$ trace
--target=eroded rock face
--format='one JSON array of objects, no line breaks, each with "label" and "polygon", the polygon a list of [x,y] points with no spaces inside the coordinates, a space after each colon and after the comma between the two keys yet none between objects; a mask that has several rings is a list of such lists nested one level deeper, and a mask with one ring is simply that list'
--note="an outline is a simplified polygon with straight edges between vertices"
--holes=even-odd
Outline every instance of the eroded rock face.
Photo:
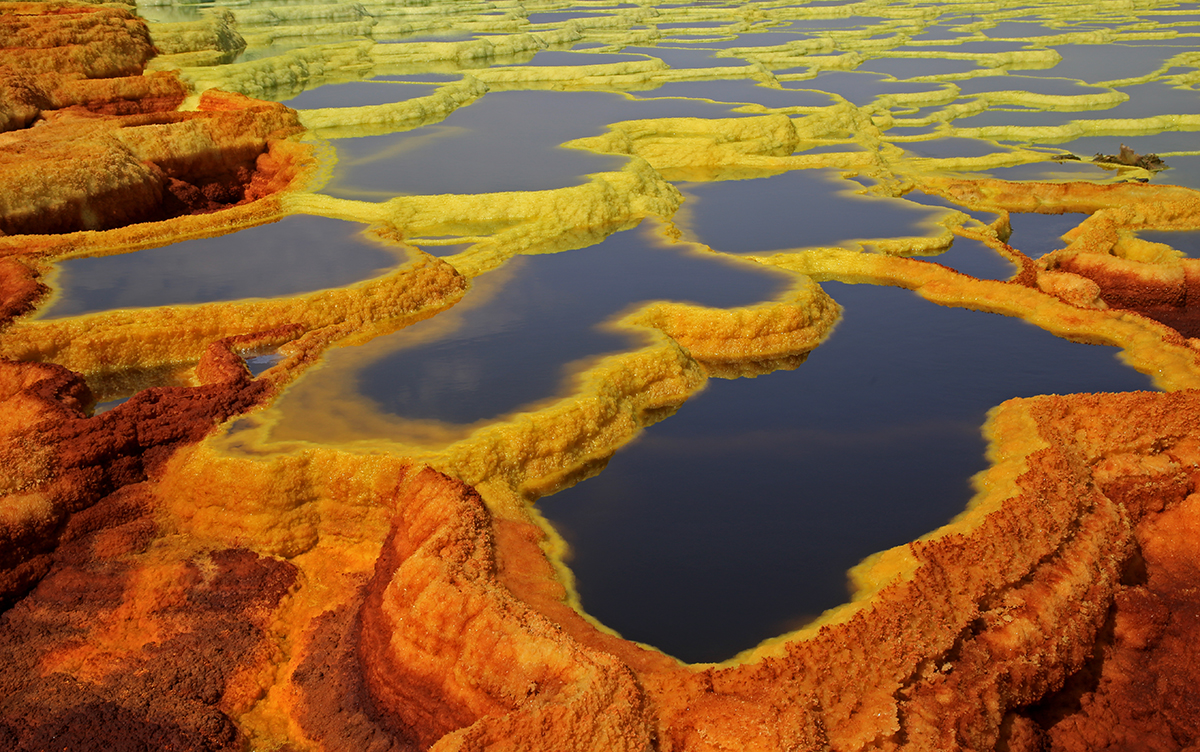
[{"label": "eroded rock face", "polygon": [[[1070,749],[1069,728],[1089,734],[1080,748],[1092,748],[1103,733],[1119,733],[1120,719],[1039,712],[1031,717],[1050,729],[1023,726],[1008,715],[1067,684],[1067,692],[1086,680],[1090,656],[1125,651],[1125,661],[1148,660],[1140,652],[1187,630],[1168,604],[1191,589],[1176,578],[1187,564],[1154,547],[1149,534],[1190,516],[1200,458],[1193,430],[1197,396],[1147,394],[1036,398],[1005,403],[992,418],[993,452],[1005,458],[986,478],[991,492],[970,513],[929,540],[890,553],[873,565],[878,591],[862,598],[846,615],[749,656],[742,664],[694,671],[606,634],[564,612],[546,566],[508,569],[504,562],[537,561],[537,540],[499,521],[488,524],[481,503],[460,485],[431,475],[418,476],[368,582],[360,583],[357,610],[324,615],[312,636],[314,648],[334,629],[342,656],[352,657],[345,643],[358,641],[359,674],[336,679],[378,719],[357,726],[368,738],[391,726],[397,745],[408,739],[440,749],[468,748],[485,741],[544,746],[551,718],[574,718],[560,748],[639,749],[654,741],[661,749],[825,748],[987,749],[1016,742],[1015,727]],[[1089,714],[1144,711],[1159,701],[1130,687],[1124,692],[1110,687],[1138,675],[1108,660],[1100,689],[1084,694]],[[348,737],[318,719],[312,661],[327,661],[323,649],[295,675],[312,732],[328,750]],[[1181,706],[1175,725],[1186,737],[1193,714]],[[1098,710],[1123,701],[1130,710]],[[524,655],[520,662],[504,658],[511,649]],[[606,747],[584,741],[604,736]],[[592,708],[590,717],[569,708]]]},{"label": "eroded rock face", "polygon": [[[1175,691],[1190,679],[1190,543],[1200,440],[1195,434],[1196,394],[1145,394],[1035,398],[1005,403],[992,418],[993,452],[1003,458],[987,476],[988,492],[969,513],[928,540],[890,552],[860,575],[870,589],[840,615],[757,651],[737,664],[694,670],[596,629],[564,605],[538,529],[496,519],[469,488],[435,472],[388,461],[370,472],[388,480],[375,504],[394,510],[374,556],[307,608],[279,599],[322,567],[310,558],[287,560],[168,534],[190,524],[162,498],[177,481],[145,473],[66,518],[35,588],[5,613],[7,717],[16,748],[34,748],[42,733],[87,728],[94,718],[156,743],[177,737],[197,749],[237,748],[239,711],[267,686],[315,748],[454,749],[513,744],[585,749],[841,748],[990,749],[1003,742],[1014,748],[1018,728],[1061,748],[1087,748],[1128,737],[1130,722],[1145,736],[1192,734],[1188,694]],[[270,647],[281,629],[297,643],[288,657]],[[1172,708],[1167,725],[1149,719],[1148,708]],[[116,671],[133,653],[144,671]],[[38,723],[14,726],[18,711]],[[179,473],[168,458],[157,473]]]},{"label": "eroded rock face", "polygon": [[[6,613],[0,628],[8,669],[2,679],[6,698],[0,734],[9,749],[42,749],[53,746],[82,750],[116,749],[132,745],[212,751],[244,749],[246,740],[229,712],[257,693],[255,672],[270,660],[269,618],[294,580],[295,570],[285,562],[237,549],[200,553],[190,560],[147,566],[157,538],[164,533],[152,521],[153,504],[145,488],[131,486],[73,517],[55,554],[55,564],[34,593]],[[129,602],[135,591],[140,602]]]},{"label": "eroded rock face", "polygon": [[142,76],[143,66],[155,53],[146,25],[129,11],[113,7],[5,2],[0,20],[0,121],[0,132],[28,127],[49,111],[73,107],[111,114],[173,110],[183,100],[184,88],[173,75]]},{"label": "eroded rock face", "polygon": [[[0,22],[0,414],[0,747],[11,749],[329,750],[791,750],[1182,749],[1198,741],[1195,571],[1200,549],[1200,399],[1190,263],[1136,239],[1139,229],[1195,228],[1200,212],[1196,191],[1166,186],[1069,184],[909,176],[910,184],[968,209],[1086,213],[1066,248],[1035,259],[1006,243],[1001,222],[953,231],[978,239],[1015,265],[1010,280],[983,280],[913,257],[905,240],[870,251],[834,248],[781,252],[752,261],[794,273],[796,284],[776,300],[728,311],[666,301],[642,306],[616,321],[649,344],[589,366],[570,397],[480,429],[443,447],[279,445],[262,438],[267,406],[337,344],[356,344],[443,313],[465,296],[469,282],[519,254],[568,250],[653,216],[667,222],[683,200],[664,177],[717,180],[803,167],[795,152],[812,133],[787,116],[619,122],[587,148],[632,157],[630,169],[557,192],[398,198],[375,206],[303,192],[313,164],[294,111],[209,88],[194,111],[175,111],[187,92],[174,73],[140,74],[153,52],[144,24],[120,9],[7,3]],[[1031,397],[1000,404],[987,422],[992,463],[968,509],[945,528],[869,559],[851,573],[858,589],[851,602],[725,663],[692,667],[604,630],[579,610],[558,542],[530,508],[532,498],[593,474],[643,427],[672,414],[710,378],[751,376],[799,366],[831,331],[840,310],[813,278],[907,286],[931,301],[1024,317],[1065,337],[1115,344],[1170,392]],[[414,260],[363,284],[286,299],[107,312],[62,322],[28,319],[49,290],[42,280],[50,261],[75,252],[103,253],[256,224],[308,209],[379,223],[381,239],[468,237],[473,248],[450,262],[413,252]],[[487,89],[476,80],[414,109],[456,106]],[[212,40],[167,47],[182,56],[205,44],[234,47],[227,17]],[[242,356],[277,351],[279,363],[252,377]],[[398,108],[365,112],[377,123],[417,116]],[[96,415],[95,401],[130,394],[127,402]]]},{"label": "eroded rock face", "polygon": [[67,110],[50,116],[37,127],[9,134],[0,148],[0,176],[15,189],[8,190],[0,207],[0,231],[9,234],[40,234],[109,229],[187,214],[205,213],[254,201],[273,192],[275,176],[271,168],[268,142],[296,132],[299,126],[283,107],[230,97],[206,96],[199,112],[112,116]]},{"label": "eroded rock face", "polygon": [[106,7],[62,7],[33,3],[6,3],[0,45],[0,151],[0,178],[7,187],[0,199],[0,234],[40,234],[107,229],[191,213],[202,213],[253,201],[278,189],[268,158],[269,144],[299,130],[293,114],[278,106],[220,94],[203,98],[197,112],[174,112],[188,92],[174,73],[141,74],[154,52],[145,24],[127,11]]}]

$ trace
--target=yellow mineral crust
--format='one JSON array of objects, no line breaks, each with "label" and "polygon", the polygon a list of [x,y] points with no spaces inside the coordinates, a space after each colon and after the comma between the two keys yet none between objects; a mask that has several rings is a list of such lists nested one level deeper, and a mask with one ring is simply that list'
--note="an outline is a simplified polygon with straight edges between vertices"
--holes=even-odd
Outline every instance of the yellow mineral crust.
[{"label": "yellow mineral crust", "polygon": [[[1137,237],[1140,231],[1197,229],[1200,205],[1192,188],[1097,181],[1017,182],[965,174],[1046,161],[1042,142],[1073,135],[1195,128],[1194,114],[1067,122],[1046,126],[955,126],[954,119],[1014,105],[1055,113],[1120,106],[1126,95],[1113,89],[1063,96],[998,85],[964,102],[956,81],[1055,67],[1063,59],[1052,45],[1106,45],[1175,35],[1118,7],[1056,5],[1043,46],[994,52],[936,50],[938,11],[902,3],[608,8],[601,15],[535,25],[521,2],[410,6],[377,3],[243,6],[151,26],[113,5],[0,3],[0,545],[0,745],[6,748],[270,750],[873,750],[1180,748],[1199,739],[1194,578],[1200,550],[1199,270],[1175,248]],[[739,378],[797,366],[833,332],[840,308],[819,285],[826,280],[907,287],[932,303],[1019,317],[1069,340],[1110,345],[1164,391],[1010,399],[988,415],[989,461],[964,512],[918,540],[871,556],[852,571],[850,602],[720,664],[688,665],[617,635],[582,610],[562,540],[536,510],[535,499],[590,477],[647,425],[669,418],[712,377]],[[502,292],[512,258],[584,248],[649,220],[697,253],[795,275],[776,299],[724,310],[675,301],[652,301],[602,323],[641,336],[635,346],[581,365],[564,393],[467,427],[384,415],[348,387],[369,356],[326,365],[324,355],[433,318],[429,341],[454,330],[456,310]],[[677,82],[753,81],[768,90],[847,73],[882,56],[970,62],[974,70],[923,77],[937,86],[859,101],[831,93],[829,105],[740,106],[741,117],[622,120],[567,145],[628,158],[626,166],[563,189],[346,201],[320,193],[338,140],[421,128],[497,90],[639,91]],[[53,294],[57,259],[134,252],[187,238],[225,235],[298,213],[368,224],[409,261],[373,280],[291,297],[100,312],[57,321],[31,317]],[[814,167],[840,171],[876,201],[897,201],[914,189],[955,206],[922,236],[882,238],[847,248],[803,245],[733,258],[692,238],[674,181],[746,180]],[[427,96],[392,104],[299,111],[253,98],[410,71],[460,74]],[[1061,248],[1036,258],[1009,244],[1009,217],[1020,212],[1080,215]],[[982,280],[928,260],[968,237],[1014,265],[1009,280]],[[526,65],[535,54],[584,42],[608,53],[643,44],[639,59],[597,65]],[[907,149],[948,136],[1024,140],[979,156],[920,157]],[[790,22],[867,19],[875,29],[829,29],[785,44],[748,44]],[[668,63],[675,37],[705,39],[731,65],[692,69]],[[954,27],[970,41],[1023,10],[956,5],[982,19]],[[455,31],[485,34],[468,40],[383,43],[386,37]],[[241,355],[278,353],[274,366],[253,377]],[[1181,53],[1144,82],[1196,61]],[[415,247],[465,245],[441,260]],[[1074,31],[1098,15],[1117,29]],[[109,412],[94,411],[96,401],[133,395]],[[892,135],[905,125],[932,128],[929,134]],[[901,108],[935,108],[905,122]]]},{"label": "yellow mineral crust", "polygon": [[613,124],[606,135],[572,141],[569,146],[613,154],[635,155],[645,160],[665,177],[672,180],[717,180],[765,176],[791,169],[821,167],[833,164],[846,168],[868,167],[876,163],[875,154],[868,152],[813,155],[795,154],[805,139],[818,139],[844,129],[844,122],[836,116],[845,112],[836,112],[829,115],[814,115],[802,120],[794,120],[783,115],[726,119],[666,118],[643,121],[629,121]]},{"label": "yellow mineral crust", "polygon": [[449,265],[429,257],[398,268],[389,275],[348,288],[321,291],[294,298],[113,311],[59,320],[18,322],[6,330],[0,354],[11,359],[57,363],[100,380],[120,370],[196,363],[212,340],[278,329],[283,333],[266,345],[277,347],[311,331],[293,346],[298,361],[311,357],[309,341],[319,342],[318,350],[338,340],[361,338],[400,328],[433,315],[456,302],[462,294],[464,281]]},{"label": "yellow mineral crust", "polygon": [[1066,234],[1064,247],[1034,260],[1026,258],[1022,265],[1036,270],[1039,286],[1065,301],[1084,306],[1102,306],[1130,311],[1165,325],[1169,330],[1191,340],[1200,334],[1195,303],[1200,292],[1200,263],[1168,246],[1139,239],[1136,234],[1141,231],[1183,231],[1200,229],[1200,192],[1184,187],[1131,183],[1103,186],[1080,183],[1038,183],[1018,184],[992,180],[976,181],[930,178],[922,183],[924,189],[944,196],[966,207],[999,211],[1051,214],[1080,213],[1080,223]]},{"label": "yellow mineral crust", "polygon": [[717,310],[684,304],[663,302],[652,304],[622,320],[624,324],[656,327],[682,346],[712,375],[732,377],[761,374],[784,368],[795,368],[829,333],[838,318],[839,307],[814,283],[807,280],[782,302],[737,309]]}]

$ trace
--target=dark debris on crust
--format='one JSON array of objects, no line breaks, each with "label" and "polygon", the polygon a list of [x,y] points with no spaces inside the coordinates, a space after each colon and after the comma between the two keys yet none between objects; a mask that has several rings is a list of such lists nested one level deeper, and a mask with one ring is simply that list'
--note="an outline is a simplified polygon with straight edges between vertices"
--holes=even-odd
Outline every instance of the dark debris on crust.
[{"label": "dark debris on crust", "polygon": [[1168,165],[1156,154],[1150,153],[1143,155],[1139,155],[1132,149],[1121,143],[1119,154],[1115,155],[1107,155],[1098,153],[1093,157],[1092,162],[1100,164],[1112,164],[1142,168],[1151,172],[1155,172],[1168,169]]},{"label": "dark debris on crust", "polygon": [[[1097,153],[1090,161],[1101,166],[1123,166],[1141,168],[1153,174],[1170,168],[1157,154],[1151,153],[1140,155],[1122,143],[1118,155],[1109,155]],[[1070,162],[1083,162],[1082,158],[1072,153],[1065,152],[1051,157],[1052,161],[1059,163]],[[1128,181],[1145,183],[1150,181],[1148,177],[1133,177]]]}]

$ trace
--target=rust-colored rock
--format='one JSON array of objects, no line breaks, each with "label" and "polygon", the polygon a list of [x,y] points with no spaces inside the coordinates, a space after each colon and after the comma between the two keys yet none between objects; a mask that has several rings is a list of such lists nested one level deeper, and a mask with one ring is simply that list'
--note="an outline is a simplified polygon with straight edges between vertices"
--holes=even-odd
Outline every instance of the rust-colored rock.
[{"label": "rust-colored rock", "polygon": [[138,748],[222,751],[244,749],[246,740],[228,711],[245,703],[245,673],[271,658],[266,639],[267,618],[294,582],[294,568],[283,562],[236,549],[197,553],[184,562],[155,563],[153,551],[163,532],[154,521],[152,491],[144,484],[131,485],[73,516],[63,531],[50,570],[35,590],[0,618],[0,652],[5,662],[0,674],[0,741],[6,750],[104,750]]},{"label": "rust-colored rock", "polygon": [[1131,264],[1121,264],[1119,260],[1091,254],[1081,254],[1065,258],[1058,264],[1058,268],[1091,280],[1098,285],[1101,298],[1111,307],[1133,311],[1171,327],[1187,338],[1200,337],[1200,261],[1192,259],[1180,259],[1169,272],[1159,269]]},{"label": "rust-colored rock", "polygon": [[[1156,506],[1164,500],[1170,505],[1160,514],[1148,516],[1135,530],[1140,553],[1131,563],[1125,588],[1117,595],[1102,638],[1085,668],[1059,692],[1038,705],[1028,713],[1046,729],[1041,742],[1049,749],[1069,751],[1135,749],[1169,752],[1186,749],[1200,741],[1200,705],[1195,692],[1200,654],[1196,636],[1200,627],[1200,600],[1194,579],[1200,563],[1200,496],[1192,494],[1178,501],[1178,492],[1168,491],[1152,502]],[[1143,492],[1151,495],[1153,486],[1143,485]]]},{"label": "rust-colored rock", "polygon": [[[1182,749],[1200,742],[1195,574],[1200,548],[1200,392],[1051,396],[1009,401],[994,411],[989,424],[994,461],[972,506],[951,525],[857,567],[855,600],[806,629],[780,637],[722,665],[689,666],[605,631],[575,609],[544,530],[520,503],[498,501],[414,459],[366,449],[301,446],[269,453],[214,431],[267,402],[332,343],[424,318],[456,301],[467,283],[443,261],[424,260],[355,309],[352,293],[311,297],[315,324],[297,323],[308,303],[277,309],[263,331],[226,338],[198,333],[183,363],[163,355],[146,367],[178,369],[185,385],[152,387],[98,416],[84,376],[49,362],[0,362],[0,748],[9,749],[368,750],[731,750]],[[300,128],[286,107],[207,91],[197,112],[174,112],[183,91],[173,76],[140,76],[152,49],[140,20],[113,9],[5,3],[0,30],[0,233],[0,324],[11,338],[44,291],[38,279],[43,259],[79,250],[108,250],[96,235],[144,246],[198,227],[196,214],[273,219],[273,197],[295,184],[304,155],[285,139]],[[989,291],[1107,317],[1105,305],[1144,313],[1184,310],[1178,331],[1190,337],[1191,266],[1139,260],[1130,232],[1196,221],[1196,192],[1145,186],[1034,185],[952,180],[933,188],[965,205],[1092,214],[1069,247],[1036,261],[1002,244],[1021,271],[1012,282],[990,282]],[[665,308],[648,313],[653,325],[718,370],[739,361],[729,333],[752,328],[755,344],[778,339],[775,355],[793,354],[815,304],[797,298],[791,323],[764,308],[684,320]],[[172,333],[181,320],[162,316],[158,324],[108,322],[107,341]],[[252,378],[238,351],[290,346],[273,373]],[[13,357],[51,360],[67,346],[52,344]],[[935,269],[913,259],[883,259],[909,269]],[[108,355],[87,367],[107,377]]]},{"label": "rust-colored rock", "polygon": [[[230,353],[228,344],[217,343],[196,371],[218,380],[195,388],[156,388],[145,390],[117,408],[98,416],[87,417],[93,398],[81,378],[58,366],[0,361],[0,400],[8,418],[0,428],[0,457],[8,468],[1,491],[6,494],[6,512],[0,524],[0,603],[10,604],[46,573],[57,538],[69,517],[126,486],[146,481],[179,445],[197,442],[222,421],[259,403],[271,393],[270,383],[251,380],[240,359]],[[228,362],[231,357],[240,365],[240,371]]]},{"label": "rust-colored rock", "polygon": [[56,113],[37,127],[0,137],[0,180],[12,187],[0,196],[0,232],[11,234],[41,234],[106,229],[193,213],[205,213],[254,201],[276,188],[279,157],[271,155],[271,143],[300,129],[292,112],[281,106],[229,95],[205,95],[199,112],[108,116],[72,110]]},{"label": "rust-colored rock", "polygon": [[39,275],[25,263],[14,258],[0,258],[0,328],[17,316],[30,312],[50,290],[38,280]]},{"label": "rust-colored rock", "polygon": [[173,110],[182,101],[185,91],[173,74],[142,75],[144,65],[155,53],[145,23],[126,10],[109,7],[0,2],[0,132],[28,127],[47,111],[75,106],[111,114]]},{"label": "rust-colored rock", "polygon": [[207,213],[257,200],[281,187],[279,172],[287,160],[271,153],[272,143],[301,129],[292,112],[280,105],[212,91],[202,98],[198,112],[174,112],[187,93],[174,73],[141,74],[153,51],[144,22],[123,10],[104,7],[79,7],[5,2],[0,33],[0,132],[0,164],[0,234],[41,234],[106,229],[194,213]]},{"label": "rust-colored rock", "polygon": [[[1178,544],[1151,534],[1190,519],[1197,460],[1198,393],[1044,397],[1007,402],[994,417],[996,452],[1024,470],[1014,477],[989,481],[1014,492],[985,502],[978,516],[892,555],[909,561],[906,570],[846,616],[754,652],[739,663],[692,669],[602,632],[564,607],[535,529],[493,519],[468,488],[427,471],[406,476],[396,492],[397,517],[372,574],[347,607],[328,612],[314,623],[304,665],[293,676],[301,721],[320,750],[386,738],[379,749],[432,746],[440,750],[514,744],[543,749],[823,749],[1014,749],[1063,737],[1074,727],[1119,736],[1123,715],[1013,714],[1079,681],[1095,650],[1134,649],[1163,644],[1162,656],[1175,656],[1158,695],[1126,687],[1121,701],[1160,734],[1191,734],[1191,700],[1170,700],[1180,720],[1169,727],[1153,718],[1168,692],[1194,678],[1190,649],[1169,642],[1190,634],[1187,593],[1151,594],[1158,582],[1185,583],[1190,559],[1172,558],[1195,545],[1186,525]],[[346,691],[354,713],[340,720],[317,700],[330,691],[314,678],[318,670]],[[1130,577],[1145,560],[1144,584]]]},{"label": "rust-colored rock", "polygon": [[[1095,285],[1099,300],[1109,307],[1134,312],[1172,328],[1188,339],[1200,336],[1200,261],[1169,253],[1137,238],[1139,230],[1194,230],[1200,227],[1200,193],[1180,186],[1128,183],[1104,185],[1085,183],[1012,183],[996,180],[969,181],[950,178],[930,178],[924,190],[942,195],[965,206],[1001,211],[1051,214],[1080,213],[1080,225],[1069,233],[1067,245],[1035,261],[1015,252],[1024,271],[1038,265],[1045,288],[1065,300],[1085,307],[1096,304],[1079,284]],[[1077,278],[1074,285],[1054,277],[1064,272]]]}]

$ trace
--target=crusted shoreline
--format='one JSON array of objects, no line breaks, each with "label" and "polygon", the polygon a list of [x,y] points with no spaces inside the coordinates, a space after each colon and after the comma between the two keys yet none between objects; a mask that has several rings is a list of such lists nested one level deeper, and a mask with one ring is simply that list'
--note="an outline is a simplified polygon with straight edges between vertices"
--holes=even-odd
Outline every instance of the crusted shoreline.
[{"label": "crusted shoreline", "polygon": [[[976,750],[1177,749],[1200,738],[1195,577],[1200,551],[1200,406],[1194,262],[1136,238],[1136,229],[1200,227],[1200,193],[1172,186],[1023,183],[914,174],[909,188],[1002,216],[993,225],[956,226],[873,253],[807,248],[750,259],[797,275],[781,299],[730,311],[662,301],[627,313],[615,324],[644,334],[645,347],[591,364],[570,396],[437,446],[271,444],[269,407],[332,348],[400,329],[454,307],[477,278],[518,253],[568,249],[653,216],[668,221],[681,200],[663,176],[724,176],[797,167],[803,127],[783,116],[618,124],[585,148],[630,156],[630,167],[556,194],[399,198],[369,209],[306,192],[320,161],[295,110],[214,88],[195,94],[176,73],[142,72],[154,53],[149,30],[134,14],[109,6],[3,3],[0,78],[0,638],[0,746],[14,750],[66,749],[329,750]],[[931,301],[1023,317],[1068,338],[1117,345],[1165,391],[1030,397],[997,405],[986,426],[992,463],[968,508],[949,525],[865,561],[851,573],[859,590],[848,604],[721,664],[692,666],[608,632],[579,610],[555,535],[531,508],[535,497],[595,472],[643,427],[668,417],[710,378],[736,378],[799,366],[831,331],[840,309],[817,284],[828,277],[900,285]],[[358,285],[288,298],[110,312],[56,321],[29,317],[51,292],[42,279],[55,258],[119,252],[262,224],[313,206],[374,222],[381,237],[480,235],[470,250],[446,261],[414,250],[410,261]],[[954,235],[976,237],[1014,263],[1012,280],[980,280],[908,254]],[[1088,214],[1062,249],[1035,259],[1008,245],[1004,219],[1016,211]],[[212,42],[174,45],[179,55],[221,56],[230,30]],[[279,363],[254,377],[242,356],[277,351]],[[96,414],[95,402],[132,394],[126,403]]]}]

